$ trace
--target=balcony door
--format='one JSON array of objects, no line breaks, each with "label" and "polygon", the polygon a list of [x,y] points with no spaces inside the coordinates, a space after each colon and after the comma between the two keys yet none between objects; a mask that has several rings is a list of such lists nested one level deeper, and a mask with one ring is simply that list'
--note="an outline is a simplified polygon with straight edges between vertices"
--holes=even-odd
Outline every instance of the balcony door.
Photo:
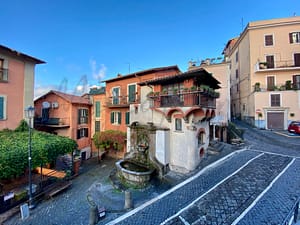
[{"label": "balcony door", "polygon": [[120,103],[119,101],[120,89],[119,87],[115,87],[113,88],[112,89],[112,102],[114,105],[118,105]]},{"label": "balcony door", "polygon": [[135,102],[136,100],[136,86],[135,84],[132,84],[128,85],[128,102],[131,103]]},{"label": "balcony door", "polygon": [[275,83],[275,77],[273,76],[268,76],[267,79],[267,90],[270,91],[274,91]]},{"label": "balcony door", "polygon": [[294,59],[295,67],[300,67],[300,53],[295,53],[294,55]]},{"label": "balcony door", "polygon": [[266,55],[267,68],[274,68],[275,64],[274,63],[274,56],[272,55],[268,55],[267,57]]}]

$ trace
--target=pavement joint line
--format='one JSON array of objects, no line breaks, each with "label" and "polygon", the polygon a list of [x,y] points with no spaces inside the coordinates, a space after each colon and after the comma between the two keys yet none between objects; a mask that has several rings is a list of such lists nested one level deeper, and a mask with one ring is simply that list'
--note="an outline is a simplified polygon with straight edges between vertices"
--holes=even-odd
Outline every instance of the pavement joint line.
[{"label": "pavement joint line", "polygon": [[184,224],[185,225],[190,225],[190,223],[189,223],[181,216],[179,216],[179,218]]},{"label": "pavement joint line", "polygon": [[201,195],[185,207],[183,208],[175,214],[164,221],[159,225],[164,225],[164,224],[178,216],[183,212],[192,206],[202,198],[217,187],[218,186],[220,185],[231,177],[238,173],[240,171],[253,161],[258,158],[265,154],[263,153],[261,153],[250,160],[238,169],[228,176],[222,180],[212,187],[207,191]]},{"label": "pavement joint line", "polygon": [[120,222],[125,219],[131,216],[150,205],[168,195],[185,185],[195,179],[201,175],[209,169],[214,167],[236,154],[238,154],[248,149],[244,148],[243,149],[237,150],[227,155],[211,164],[210,164],[198,172],[198,173],[182,182],[178,184],[169,190],[154,198],[148,201],[136,208],[107,223],[106,225],[113,225]]},{"label": "pavement joint line", "polygon": [[274,155],[278,155],[279,156],[291,158],[295,159],[299,159],[300,157],[298,156],[292,156],[279,153],[270,152],[263,150],[265,151],[259,150],[251,149],[251,151],[259,152],[263,152],[267,154]]},{"label": "pavement joint line", "polygon": [[283,133],[277,132],[273,132],[275,133],[282,136],[290,138],[300,138],[300,136],[298,135],[288,135]]},{"label": "pavement joint line", "polygon": [[266,188],[253,202],[249,205],[247,209],[242,212],[235,220],[231,225],[235,225],[250,211],[263,196],[273,185],[282,175],[284,173],[285,173],[288,168],[294,163],[295,159],[294,157],[289,164],[278,174],[275,178]]}]

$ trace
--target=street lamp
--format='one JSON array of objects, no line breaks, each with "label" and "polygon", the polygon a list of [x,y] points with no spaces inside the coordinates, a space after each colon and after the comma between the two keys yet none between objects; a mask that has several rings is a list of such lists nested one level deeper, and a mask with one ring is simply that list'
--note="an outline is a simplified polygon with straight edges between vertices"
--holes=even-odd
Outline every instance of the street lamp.
[{"label": "street lamp", "polygon": [[29,209],[35,208],[32,200],[32,184],[31,167],[31,160],[32,142],[32,120],[34,117],[34,107],[30,106],[25,109],[25,117],[28,118],[29,122],[29,131],[28,148],[28,158],[29,176]]}]

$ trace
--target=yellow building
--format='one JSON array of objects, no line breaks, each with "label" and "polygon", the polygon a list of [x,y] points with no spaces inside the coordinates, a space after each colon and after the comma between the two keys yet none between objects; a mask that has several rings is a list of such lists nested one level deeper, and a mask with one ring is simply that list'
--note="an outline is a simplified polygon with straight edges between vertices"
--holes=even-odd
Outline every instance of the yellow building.
[{"label": "yellow building", "polygon": [[291,120],[300,120],[300,17],[294,17],[261,21],[250,22],[239,37],[230,40],[223,51],[226,61],[230,62],[230,80],[231,86],[230,90],[231,96],[231,112],[233,117],[240,118],[260,128],[273,129],[286,129]]}]

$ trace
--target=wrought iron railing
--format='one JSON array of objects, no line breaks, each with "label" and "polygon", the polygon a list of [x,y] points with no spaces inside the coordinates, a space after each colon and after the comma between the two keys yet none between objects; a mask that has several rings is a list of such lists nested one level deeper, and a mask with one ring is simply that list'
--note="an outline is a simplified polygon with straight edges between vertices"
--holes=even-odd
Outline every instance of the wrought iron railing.
[{"label": "wrought iron railing", "polygon": [[139,103],[140,99],[140,96],[137,94],[133,96],[123,95],[125,96],[112,96],[107,98],[106,106],[107,105],[109,107],[116,107],[129,106],[129,104],[138,103]]},{"label": "wrought iron railing", "polygon": [[300,67],[300,64],[298,64],[293,60],[283,60],[283,61],[265,62],[257,62],[256,67],[256,71],[266,70],[279,69],[291,68],[296,67]]},{"label": "wrought iron railing", "polygon": [[293,206],[289,213],[281,224],[284,225],[291,225],[296,224],[299,220],[298,216],[299,206],[300,199],[299,197]]}]

